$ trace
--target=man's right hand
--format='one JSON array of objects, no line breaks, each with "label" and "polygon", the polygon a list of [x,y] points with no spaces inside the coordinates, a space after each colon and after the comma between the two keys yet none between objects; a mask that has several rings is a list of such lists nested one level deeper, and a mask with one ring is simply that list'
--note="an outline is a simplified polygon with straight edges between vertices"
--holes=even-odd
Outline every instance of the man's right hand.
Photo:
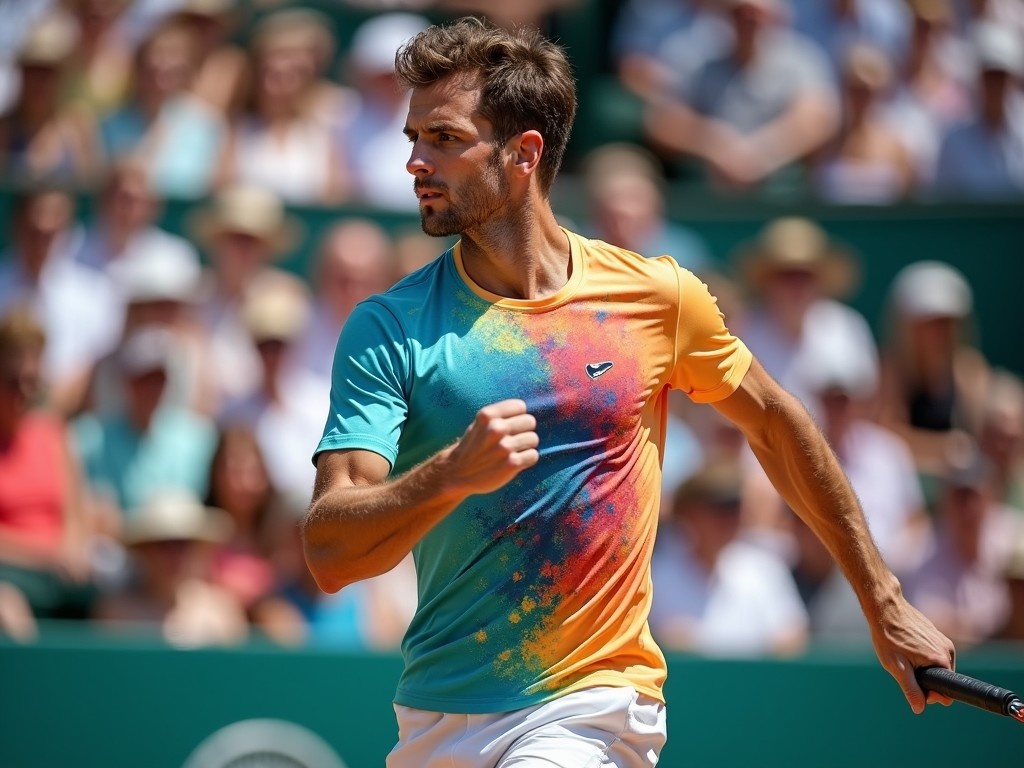
[{"label": "man's right hand", "polygon": [[450,469],[449,482],[467,490],[472,494],[487,493],[503,487],[522,471],[536,464],[539,459],[538,447],[539,443],[535,417],[527,412],[526,402],[519,399],[509,399],[485,406],[478,413],[460,440],[445,451],[444,461]]}]

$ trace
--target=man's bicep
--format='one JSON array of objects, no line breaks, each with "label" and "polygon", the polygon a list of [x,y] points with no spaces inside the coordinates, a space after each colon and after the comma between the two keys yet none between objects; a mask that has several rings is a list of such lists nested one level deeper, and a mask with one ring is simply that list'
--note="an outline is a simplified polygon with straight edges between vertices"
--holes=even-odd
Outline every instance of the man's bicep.
[{"label": "man's bicep", "polygon": [[730,395],[711,404],[715,409],[738,428],[750,439],[756,439],[766,433],[773,412],[777,412],[779,406],[789,395],[767,372],[757,359],[752,359],[750,366],[736,390]]},{"label": "man's bicep", "polygon": [[391,470],[391,463],[380,454],[370,451],[354,449],[323,451],[316,456],[316,471],[313,495],[314,502],[327,492],[337,489],[379,484],[387,478]]}]

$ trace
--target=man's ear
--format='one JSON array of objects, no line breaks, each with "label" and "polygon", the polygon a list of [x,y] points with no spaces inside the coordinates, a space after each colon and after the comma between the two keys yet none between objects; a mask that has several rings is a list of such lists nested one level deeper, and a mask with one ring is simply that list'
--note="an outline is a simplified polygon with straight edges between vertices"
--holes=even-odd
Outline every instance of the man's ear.
[{"label": "man's ear", "polygon": [[514,138],[510,148],[513,154],[513,164],[518,175],[525,177],[532,175],[536,170],[540,160],[544,146],[543,136],[537,130],[527,130]]}]

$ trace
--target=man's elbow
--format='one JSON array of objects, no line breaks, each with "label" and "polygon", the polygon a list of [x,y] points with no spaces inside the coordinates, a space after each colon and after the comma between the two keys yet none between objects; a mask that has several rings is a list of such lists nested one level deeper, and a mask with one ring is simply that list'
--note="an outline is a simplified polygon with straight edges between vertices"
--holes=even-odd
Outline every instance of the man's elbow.
[{"label": "man's elbow", "polygon": [[345,573],[339,568],[334,560],[320,552],[313,550],[306,544],[304,550],[305,561],[308,569],[319,589],[325,593],[332,594],[337,592],[357,580]]},{"label": "man's elbow", "polygon": [[328,542],[307,527],[303,527],[301,534],[302,549],[306,565],[316,584],[324,593],[333,594],[358,579],[346,572],[352,559],[345,553],[338,550],[336,543]]}]

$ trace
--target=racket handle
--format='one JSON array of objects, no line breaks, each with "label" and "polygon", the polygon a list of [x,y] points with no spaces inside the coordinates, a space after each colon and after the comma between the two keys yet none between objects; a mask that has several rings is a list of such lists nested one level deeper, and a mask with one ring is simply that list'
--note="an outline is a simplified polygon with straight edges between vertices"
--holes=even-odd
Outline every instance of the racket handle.
[{"label": "racket handle", "polygon": [[941,667],[925,667],[914,670],[919,684],[925,691],[933,691],[958,701],[998,714],[1006,716],[1011,716],[1011,704],[1019,701],[1017,695],[1011,691]]}]

